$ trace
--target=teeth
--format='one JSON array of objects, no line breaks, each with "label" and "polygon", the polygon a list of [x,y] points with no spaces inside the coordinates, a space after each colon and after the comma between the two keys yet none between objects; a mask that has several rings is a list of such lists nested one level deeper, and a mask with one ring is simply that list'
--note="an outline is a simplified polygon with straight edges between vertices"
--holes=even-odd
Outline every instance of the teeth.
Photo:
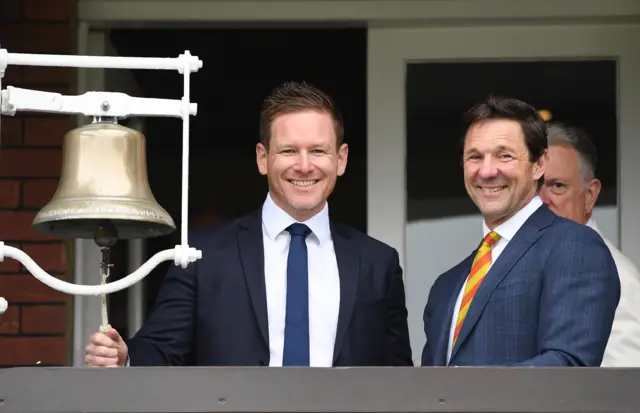
[{"label": "teeth", "polygon": [[295,185],[298,186],[303,187],[307,187],[312,185],[316,183],[317,181],[315,180],[309,181],[291,180],[290,182]]},{"label": "teeth", "polygon": [[488,192],[497,192],[502,190],[506,187],[502,186],[504,187],[498,187],[490,188],[482,187],[483,191]]}]

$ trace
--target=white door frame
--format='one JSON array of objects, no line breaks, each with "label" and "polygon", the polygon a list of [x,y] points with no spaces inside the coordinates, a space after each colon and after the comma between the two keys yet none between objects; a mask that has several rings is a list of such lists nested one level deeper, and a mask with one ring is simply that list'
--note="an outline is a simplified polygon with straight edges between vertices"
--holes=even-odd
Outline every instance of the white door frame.
[{"label": "white door frame", "polygon": [[[101,323],[100,304],[100,296],[74,296],[74,318],[72,364],[76,367],[84,366],[84,349],[91,334],[97,331]],[[135,96],[142,96],[138,86],[129,72],[121,70],[109,71],[102,69],[79,69],[76,85],[76,93],[81,94],[88,91],[103,91],[106,87]],[[101,253],[93,241],[79,239],[74,242],[74,282],[78,284],[89,285],[99,284],[99,265],[101,261]],[[116,51],[109,42],[104,30],[90,30],[90,26],[86,23],[81,23],[78,27],[78,55],[116,55]],[[128,289],[129,307],[128,316],[129,331],[122,334],[132,335],[142,324],[144,312],[143,280]],[[128,242],[128,274],[134,271],[144,263],[144,253],[145,244],[144,240],[133,240]],[[80,116],[75,120],[78,125],[85,123],[87,119]]]},{"label": "white door frame", "polygon": [[[640,197],[640,120],[638,113],[640,106],[640,48],[636,45],[640,35],[640,25],[546,25],[501,27],[377,28],[369,30],[368,45],[368,94],[369,98],[368,119],[368,231],[371,235],[397,248],[406,269],[405,236],[407,199],[406,188],[406,158],[405,75],[407,62],[449,61],[532,60],[537,58],[558,60],[610,58],[618,60],[618,176],[619,244],[624,252],[640,266]],[[412,313],[421,312],[425,303],[413,303],[410,307],[410,327],[415,358],[419,360],[420,343],[424,343],[421,318]],[[421,274],[404,274],[408,280]],[[410,290],[406,301],[411,304]]]},{"label": "white door frame", "polygon": [[270,22],[270,26],[287,24],[306,25],[316,22],[331,22],[355,24],[389,24],[393,25],[440,24],[452,24],[452,22],[488,20],[495,24],[514,19],[528,21],[553,18],[566,20],[581,19],[614,19],[640,16],[640,4],[635,0],[531,0],[527,1],[499,0],[410,0],[164,0],[77,0],[79,21],[112,28],[114,24],[139,27],[145,23],[161,24],[165,26],[171,22],[179,23],[180,27],[190,27],[230,22],[236,27],[240,24],[253,24],[257,22]]},{"label": "white door frame", "polygon": [[[416,38],[425,35],[423,29],[414,30],[386,31],[384,27],[408,27],[427,24],[434,26],[492,24],[508,21],[543,22],[549,19],[566,22],[623,20],[640,16],[640,4],[635,0],[535,0],[528,1],[496,0],[404,1],[392,0],[193,0],[77,0],[78,34],[78,54],[99,54],[105,52],[104,29],[127,27],[181,27],[185,28],[257,26],[310,26],[345,25],[369,27],[368,164],[368,232],[398,249],[404,265],[405,188],[404,167],[404,101],[399,94],[403,89],[397,87],[404,79],[404,63],[398,62],[398,50],[408,50],[423,60],[419,49],[436,51],[433,44],[419,44]],[[90,301],[90,297],[77,297],[75,304],[74,341],[74,365],[82,365],[84,345],[88,336],[99,324],[99,307]],[[78,241],[75,256],[75,283],[92,284],[96,282],[83,276],[96,268],[100,258],[92,244]],[[621,150],[621,165],[625,165],[620,190],[625,192],[619,205],[633,205],[639,196],[625,189],[631,188],[632,158],[638,147],[628,141]],[[640,250],[640,223],[633,227],[632,220],[636,215],[630,208],[621,208],[622,240],[625,250]],[[104,73],[98,70],[78,69],[78,93],[104,85]],[[627,120],[640,92],[637,88],[626,91],[621,101],[626,109],[621,115]],[[463,42],[447,56],[470,56]],[[624,82],[632,73],[632,68],[639,66],[637,60],[625,63]],[[402,38],[415,38],[407,44],[396,48],[388,46]],[[631,136],[634,125],[626,122],[620,136]],[[608,45],[612,36],[608,34],[601,39],[590,39]],[[442,34],[451,34],[451,29],[443,29]],[[204,62],[206,66],[216,62]]]},{"label": "white door frame", "polygon": [[[74,296],[73,339],[72,364],[75,368],[84,366],[84,350],[90,335],[98,330],[100,323],[100,298],[92,296]],[[101,261],[101,255],[97,246],[90,240],[77,239],[74,244],[74,283],[84,285],[92,285],[99,284],[99,265]],[[78,55],[106,55],[106,39],[103,31],[89,31],[89,25],[81,23],[78,27]],[[105,84],[105,74],[103,69],[79,69],[77,72],[76,93],[80,94],[93,90],[104,90]],[[78,116],[75,123],[79,126],[86,123],[86,118]]]}]

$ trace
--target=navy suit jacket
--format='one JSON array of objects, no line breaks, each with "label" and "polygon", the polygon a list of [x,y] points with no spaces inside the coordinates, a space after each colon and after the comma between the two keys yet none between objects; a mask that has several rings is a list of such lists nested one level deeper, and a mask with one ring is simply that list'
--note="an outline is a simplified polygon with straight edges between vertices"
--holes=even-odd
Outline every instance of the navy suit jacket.
[{"label": "navy suit jacket", "polygon": [[[131,366],[151,365],[268,366],[270,359],[264,265],[263,235],[260,210],[215,229],[193,231],[189,237],[190,246],[202,250],[202,258],[184,269],[173,265],[163,282],[154,307],[144,325],[135,336],[127,341]],[[413,365],[409,341],[404,286],[397,252],[392,248],[356,230],[331,222],[331,231],[338,265],[340,282],[340,306],[334,352],[334,366],[362,366]]]},{"label": "navy suit jacket", "polygon": [[[616,267],[609,250],[599,235],[590,228],[557,216],[550,211],[546,205],[542,205],[524,224],[502,252],[483,280],[473,299],[452,353],[449,365],[470,366],[509,365],[532,366],[599,366],[609,338],[615,311],[619,301],[620,285]],[[424,325],[427,341],[422,353],[422,366],[445,366],[454,308],[458,295],[469,273],[476,250],[469,257],[437,279],[431,290],[424,314]]]}]

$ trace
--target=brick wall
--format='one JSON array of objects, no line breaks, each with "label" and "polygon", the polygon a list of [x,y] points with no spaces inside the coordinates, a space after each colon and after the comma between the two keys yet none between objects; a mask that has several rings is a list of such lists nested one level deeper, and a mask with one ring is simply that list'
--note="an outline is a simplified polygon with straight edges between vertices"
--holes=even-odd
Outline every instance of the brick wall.
[{"label": "brick wall", "polygon": [[[22,249],[51,274],[69,281],[72,274],[69,257],[71,242],[39,234],[31,229],[31,222],[36,213],[51,197],[56,188],[61,168],[61,144],[64,134],[71,126],[72,119],[64,115],[40,115],[23,113],[10,117],[3,116],[1,120],[0,151],[0,240]],[[71,298],[48,287],[33,277],[14,259],[6,259],[0,266],[0,295],[9,301],[9,310],[0,317],[0,366],[49,365],[69,365],[71,358]],[[0,0],[0,47],[15,53],[40,53],[73,54],[72,37],[75,5],[72,0]],[[9,66],[2,83],[3,90],[7,85],[70,93],[75,74],[72,69],[58,68]]]}]

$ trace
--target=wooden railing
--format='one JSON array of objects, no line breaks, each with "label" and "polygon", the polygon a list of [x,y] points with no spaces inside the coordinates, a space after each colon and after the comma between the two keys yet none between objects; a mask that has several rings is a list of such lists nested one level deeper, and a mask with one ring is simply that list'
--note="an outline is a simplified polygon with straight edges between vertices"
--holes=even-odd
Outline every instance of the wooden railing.
[{"label": "wooden railing", "polygon": [[445,412],[470,413],[507,412],[511,413],[538,412],[607,413],[640,412],[640,369],[568,368],[402,368],[398,367],[380,368],[228,368],[212,367],[168,368],[164,367],[104,369],[94,368],[63,368],[30,367],[0,370],[0,413],[135,412],[297,412],[351,412]]}]

